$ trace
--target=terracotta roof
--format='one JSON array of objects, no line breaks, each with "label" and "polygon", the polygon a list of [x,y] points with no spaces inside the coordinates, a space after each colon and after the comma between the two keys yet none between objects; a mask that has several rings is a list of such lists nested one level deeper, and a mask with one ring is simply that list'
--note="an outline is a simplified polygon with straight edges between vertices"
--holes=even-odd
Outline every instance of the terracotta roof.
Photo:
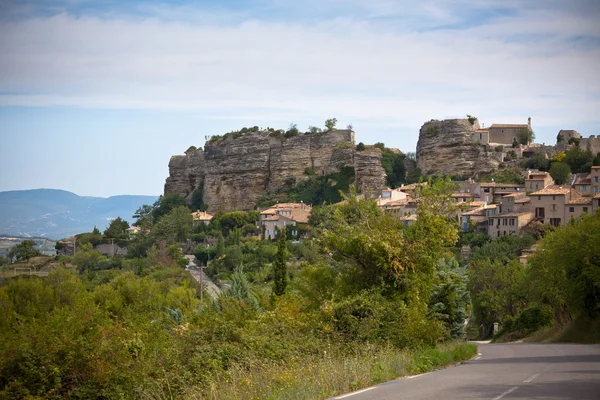
[{"label": "terracotta roof", "polygon": [[407,185],[402,186],[396,189],[401,191],[406,190],[413,190],[420,186],[425,185],[427,185],[427,182],[422,182],[424,183],[415,183]]},{"label": "terracotta roof", "polygon": [[547,195],[564,195],[568,194],[571,190],[571,188],[569,187],[563,187],[556,185],[552,185],[545,188],[535,192],[531,193],[532,196]]},{"label": "terracotta roof", "polygon": [[212,220],[213,216],[205,212],[196,211],[198,212],[194,212],[191,214],[194,221],[208,221]]},{"label": "terracotta roof", "polygon": [[417,220],[418,217],[417,214],[412,214],[410,215],[401,217],[401,220],[405,220],[409,221],[413,220]]},{"label": "terracotta roof", "polygon": [[587,174],[589,175],[581,176],[577,176],[577,178],[574,184],[576,185],[580,185],[582,184],[586,185],[591,184],[591,174]]},{"label": "terracotta roof", "polygon": [[487,209],[483,207],[481,207],[461,213],[462,216],[481,215],[485,215],[485,212]]},{"label": "terracotta roof", "polygon": [[527,203],[531,201],[530,197],[523,197],[525,198],[515,200],[515,204],[520,204]]},{"label": "terracotta roof", "polygon": [[[511,193],[504,196],[503,197],[503,198],[508,197],[518,197],[523,196],[526,194],[523,192],[511,192]],[[500,193],[499,191],[498,193]]]},{"label": "terracotta roof", "polygon": [[529,215],[531,215],[532,217],[533,213],[531,212],[515,212],[511,213],[506,213],[496,214],[489,217],[490,218],[502,218],[519,217]]},{"label": "terracotta roof", "polygon": [[477,129],[476,132],[480,133],[489,132],[489,128],[485,129],[487,128],[483,128],[481,129]]},{"label": "terracotta roof", "polygon": [[592,198],[588,197],[580,197],[582,198],[578,198],[570,200],[567,204],[570,205],[586,205],[591,204],[592,200]]},{"label": "terracotta roof", "polygon": [[600,169],[600,166],[593,166],[590,168],[595,169]]},{"label": "terracotta roof", "polygon": [[546,178],[549,174],[546,172],[538,172],[534,173],[530,173],[526,179],[527,180],[542,180]]},{"label": "terracotta roof", "polygon": [[398,199],[400,200],[396,200],[385,203],[382,207],[386,208],[388,207],[392,207],[401,206],[407,204],[408,200],[406,199]]},{"label": "terracotta roof", "polygon": [[527,128],[530,127],[526,124],[493,124],[489,127],[492,128]]},{"label": "terracotta roof", "polygon": [[481,196],[471,193],[454,193],[450,196],[452,197],[459,198],[470,198],[479,197]]},{"label": "terracotta roof", "polygon": [[482,187],[500,187],[511,188],[515,188],[519,187],[520,188],[525,186],[518,184],[511,184],[492,182],[481,182],[480,185]]},{"label": "terracotta roof", "polygon": [[468,205],[471,207],[478,207],[485,206],[486,204],[486,202],[484,201],[473,201],[468,203]]},{"label": "terracotta roof", "polygon": [[600,199],[600,193],[596,193],[594,196],[595,199]]}]

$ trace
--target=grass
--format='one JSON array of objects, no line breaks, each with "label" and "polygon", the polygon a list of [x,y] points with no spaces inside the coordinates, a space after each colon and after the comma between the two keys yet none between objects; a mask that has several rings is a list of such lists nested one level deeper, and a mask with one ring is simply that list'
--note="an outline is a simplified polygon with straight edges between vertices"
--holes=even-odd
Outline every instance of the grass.
[{"label": "grass", "polygon": [[[257,365],[249,369],[234,367],[218,381],[212,381],[209,399],[253,400],[258,399],[281,400],[323,399],[408,375],[423,373],[437,369],[469,359],[476,354],[477,349],[475,345],[463,342],[453,342],[439,345],[438,347],[415,350],[400,350],[390,347],[383,347],[366,344],[349,355],[345,354],[324,353],[309,359],[293,359],[282,365]],[[201,394],[189,393],[188,398],[199,398]]]},{"label": "grass", "polygon": [[600,318],[591,319],[587,318],[582,318],[574,321],[563,327],[559,326],[546,327],[533,333],[524,341],[531,342],[559,342],[570,343],[593,344],[600,343]]}]

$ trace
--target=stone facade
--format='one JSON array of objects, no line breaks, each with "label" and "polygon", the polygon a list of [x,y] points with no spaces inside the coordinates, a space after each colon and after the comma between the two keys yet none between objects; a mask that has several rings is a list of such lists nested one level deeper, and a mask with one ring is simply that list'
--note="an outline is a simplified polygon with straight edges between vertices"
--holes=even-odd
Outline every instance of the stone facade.
[{"label": "stone facade", "polygon": [[315,134],[302,134],[287,139],[274,137],[267,132],[246,133],[235,139],[231,136],[205,145],[204,150],[197,150],[186,155],[172,157],[169,163],[169,175],[165,184],[165,194],[176,193],[189,198],[196,189],[202,188],[204,201],[208,206],[208,212],[252,209],[266,190],[275,190],[285,184],[296,183],[308,179],[306,172],[310,169],[317,174],[327,174],[339,171],[343,167],[352,166],[355,171],[355,182],[358,190],[376,189],[385,185],[386,174],[381,164],[381,150],[372,148],[362,152],[355,151],[354,142],[354,132],[350,130],[336,130],[330,132]]}]

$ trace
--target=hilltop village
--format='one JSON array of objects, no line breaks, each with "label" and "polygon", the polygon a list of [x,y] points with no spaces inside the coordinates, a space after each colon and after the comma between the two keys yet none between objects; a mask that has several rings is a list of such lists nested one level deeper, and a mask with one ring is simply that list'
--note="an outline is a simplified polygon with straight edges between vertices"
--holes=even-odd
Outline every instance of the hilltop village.
[{"label": "hilltop village", "polygon": [[[492,239],[521,232],[532,225],[543,224],[562,226],[586,213],[595,213],[600,207],[600,139],[593,136],[584,138],[576,130],[559,130],[556,145],[535,144],[531,118],[522,124],[491,124],[488,128],[471,115],[464,119],[430,120],[421,127],[415,160],[404,158],[405,175],[410,170],[417,170],[422,177],[444,175],[453,177],[455,188],[452,198],[457,207],[453,213],[462,231],[486,233]],[[354,145],[354,132],[348,129],[304,134],[253,129],[211,139],[203,149],[194,149],[184,156],[174,156],[169,164],[171,173],[165,186],[165,194],[174,193],[191,199],[199,188],[204,195],[205,206],[210,212],[254,209],[261,196],[277,187],[285,191],[285,182],[298,183],[309,179],[307,172],[317,170],[317,175],[325,175],[347,167],[352,169],[359,192],[375,200],[379,208],[408,226],[416,221],[421,187],[428,182],[403,184],[393,188],[385,185],[387,171],[382,165],[382,153],[391,151],[381,146]],[[257,224],[266,238],[274,239],[276,231],[291,226],[306,225],[313,204],[274,200],[259,208],[260,217]],[[568,171],[557,175],[559,182],[553,178],[550,164],[561,164],[571,154],[587,156]],[[204,212],[201,217],[210,219],[211,214]]]}]

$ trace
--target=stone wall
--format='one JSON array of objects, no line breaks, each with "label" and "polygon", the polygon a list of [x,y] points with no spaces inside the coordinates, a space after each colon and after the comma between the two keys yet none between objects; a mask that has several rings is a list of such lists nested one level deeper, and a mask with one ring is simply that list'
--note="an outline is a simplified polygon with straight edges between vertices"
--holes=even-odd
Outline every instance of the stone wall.
[{"label": "stone wall", "polygon": [[354,146],[354,132],[347,130],[336,130],[330,132],[315,134],[302,134],[288,139],[273,137],[267,132],[246,133],[235,139],[231,136],[205,145],[204,150],[198,150],[182,156],[173,156],[169,163],[169,175],[165,184],[165,194],[176,193],[188,198],[199,187],[203,187],[203,200],[209,207],[208,212],[252,209],[266,190],[274,190],[290,182],[296,183],[307,179],[306,170],[311,169],[318,174],[327,174],[339,171],[343,166],[350,166],[355,169],[357,186],[359,190],[379,188],[385,184],[385,173],[381,165],[381,151],[372,151],[356,152]]}]

